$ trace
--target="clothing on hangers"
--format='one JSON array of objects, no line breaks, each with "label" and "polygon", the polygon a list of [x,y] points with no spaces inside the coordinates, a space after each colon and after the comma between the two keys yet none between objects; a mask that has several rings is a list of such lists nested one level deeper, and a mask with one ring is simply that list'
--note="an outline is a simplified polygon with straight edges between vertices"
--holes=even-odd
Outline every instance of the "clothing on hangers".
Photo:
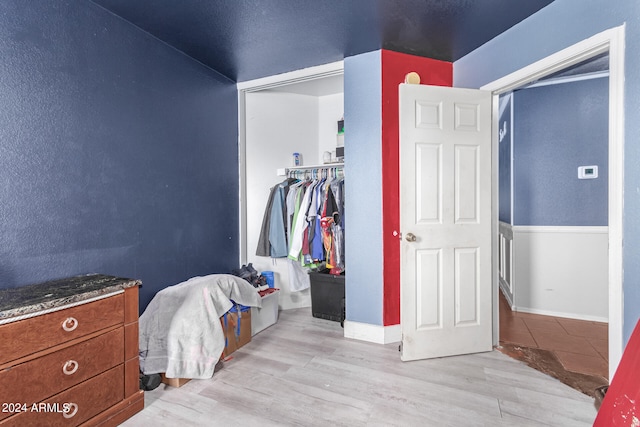
[{"label": "clothing on hangers", "polygon": [[288,178],[270,189],[270,193],[263,219],[256,252],[256,256],[287,257],[287,238],[285,226],[284,203],[290,184],[297,181],[292,178]]},{"label": "clothing on hangers", "polygon": [[344,258],[344,174],[340,168],[328,167],[307,169],[289,170],[287,179],[271,188],[265,212],[256,254],[260,256],[288,257],[290,289],[295,291],[309,288],[309,282],[306,274],[300,274],[307,268],[314,268],[325,262],[333,274],[339,274],[346,269]]}]

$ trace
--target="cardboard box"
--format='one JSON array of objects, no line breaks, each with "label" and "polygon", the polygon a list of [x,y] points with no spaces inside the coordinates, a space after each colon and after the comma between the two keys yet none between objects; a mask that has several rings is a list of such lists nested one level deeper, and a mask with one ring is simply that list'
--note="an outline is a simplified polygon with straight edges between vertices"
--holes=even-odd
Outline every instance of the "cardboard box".
[{"label": "cardboard box", "polygon": [[249,307],[241,307],[239,311],[234,307],[220,318],[225,336],[225,348],[223,354],[224,358],[228,356],[238,349],[245,345],[251,341],[252,321],[252,313]]},{"label": "cardboard box", "polygon": [[173,387],[180,387],[190,381],[190,379],[186,378],[167,378],[164,373],[161,373],[161,379],[162,383],[166,384]]},{"label": "cardboard box", "polygon": [[251,307],[252,317],[251,334],[254,335],[271,326],[277,322],[279,305],[279,289],[271,288],[264,291],[260,292],[262,299],[262,308],[255,307]]}]

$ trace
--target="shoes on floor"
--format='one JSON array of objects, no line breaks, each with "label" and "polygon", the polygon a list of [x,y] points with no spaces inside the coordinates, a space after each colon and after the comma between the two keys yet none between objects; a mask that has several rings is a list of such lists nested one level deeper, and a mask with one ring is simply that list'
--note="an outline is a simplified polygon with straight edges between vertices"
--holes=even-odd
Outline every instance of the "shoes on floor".
[{"label": "shoes on floor", "polygon": [[140,373],[140,380],[139,386],[141,390],[148,391],[154,390],[156,388],[161,384],[161,378],[160,374],[151,374],[147,375]]}]

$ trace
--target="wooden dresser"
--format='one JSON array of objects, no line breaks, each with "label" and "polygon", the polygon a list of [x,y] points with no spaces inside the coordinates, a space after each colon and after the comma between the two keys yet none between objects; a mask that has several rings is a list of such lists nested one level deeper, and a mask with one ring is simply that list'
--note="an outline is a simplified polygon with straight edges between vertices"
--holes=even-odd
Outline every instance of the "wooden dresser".
[{"label": "wooden dresser", "polygon": [[0,426],[116,426],[144,408],[143,391],[139,390],[138,330],[138,291],[140,281],[101,275],[87,275],[0,291]]}]

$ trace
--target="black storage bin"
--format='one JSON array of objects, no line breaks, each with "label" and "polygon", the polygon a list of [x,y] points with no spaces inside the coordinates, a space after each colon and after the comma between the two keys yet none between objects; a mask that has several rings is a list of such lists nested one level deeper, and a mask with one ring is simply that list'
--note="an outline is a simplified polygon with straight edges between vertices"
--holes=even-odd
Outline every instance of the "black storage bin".
[{"label": "black storage bin", "polygon": [[329,274],[329,270],[315,272],[310,272],[311,300],[313,317],[325,319],[339,322],[343,322],[344,318],[345,280],[345,275],[335,275]]}]

